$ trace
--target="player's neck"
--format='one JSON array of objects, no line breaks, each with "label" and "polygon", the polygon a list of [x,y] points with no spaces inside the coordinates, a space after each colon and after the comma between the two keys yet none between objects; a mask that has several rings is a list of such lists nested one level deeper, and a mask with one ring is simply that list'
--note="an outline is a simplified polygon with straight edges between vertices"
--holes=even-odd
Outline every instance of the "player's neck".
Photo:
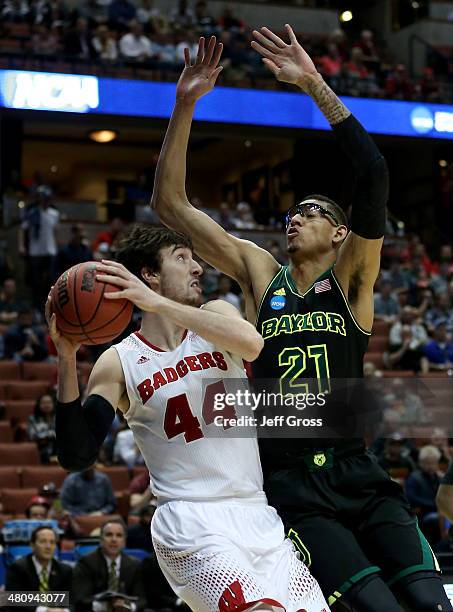
[{"label": "player's neck", "polygon": [[292,261],[289,264],[289,271],[299,292],[303,294],[307,291],[316,280],[318,278],[325,272],[335,264],[335,257],[330,254],[326,256],[313,260],[307,259],[300,263],[296,263]]},{"label": "player's neck", "polygon": [[178,326],[156,313],[144,313],[143,316],[140,331],[141,335],[154,345],[166,351],[174,351],[181,343],[185,333],[185,328]]}]

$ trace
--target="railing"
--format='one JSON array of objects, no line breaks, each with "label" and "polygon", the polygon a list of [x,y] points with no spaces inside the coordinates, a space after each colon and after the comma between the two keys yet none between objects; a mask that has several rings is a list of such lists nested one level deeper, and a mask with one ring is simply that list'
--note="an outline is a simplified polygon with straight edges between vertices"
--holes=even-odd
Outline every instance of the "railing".
[{"label": "railing", "polygon": [[412,34],[409,39],[409,66],[410,74],[414,75],[415,56],[416,44],[421,44],[425,49],[427,61],[428,59],[428,54],[431,54],[432,61],[439,60],[440,64],[444,64],[444,73],[447,74],[448,68],[448,63],[449,59],[447,55],[417,34]]}]

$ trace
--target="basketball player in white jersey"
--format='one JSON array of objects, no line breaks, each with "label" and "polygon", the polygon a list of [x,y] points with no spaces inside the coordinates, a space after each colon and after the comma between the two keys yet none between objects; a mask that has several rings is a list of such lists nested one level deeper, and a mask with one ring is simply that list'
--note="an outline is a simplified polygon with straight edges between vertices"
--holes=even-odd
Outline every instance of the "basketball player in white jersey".
[{"label": "basketball player in white jersey", "polygon": [[[143,312],[141,329],[104,352],[95,364],[88,383],[87,400],[81,406],[76,373],[76,353],[78,346],[59,334],[49,300],[46,306],[50,332],[58,353],[59,376],[56,431],[59,461],[66,469],[85,469],[93,463],[118,408],[123,412],[150,472],[152,490],[158,502],[151,529],[155,549],[161,568],[176,594],[197,612],[224,612],[248,610],[304,612],[326,612],[328,607],[318,585],[298,558],[290,540],[285,540],[283,524],[273,508],[269,507],[262,489],[262,476],[256,436],[235,437],[235,428],[223,428],[214,423],[215,414],[212,399],[216,393],[225,393],[233,379],[244,379],[243,359],[254,360],[260,353],[264,341],[252,325],[245,321],[234,307],[224,301],[213,301],[201,308],[200,265],[192,258],[192,244],[187,237],[169,230],[136,225],[121,244],[115,262],[104,262],[98,266],[98,280],[115,284],[120,290],[105,295],[106,299],[128,298]],[[228,416],[241,416],[237,408],[230,406]]]}]

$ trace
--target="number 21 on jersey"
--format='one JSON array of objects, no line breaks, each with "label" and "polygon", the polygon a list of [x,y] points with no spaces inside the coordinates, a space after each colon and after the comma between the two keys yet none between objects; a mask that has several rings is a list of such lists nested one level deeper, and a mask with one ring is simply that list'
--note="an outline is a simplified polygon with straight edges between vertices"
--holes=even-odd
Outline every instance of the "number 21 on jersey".
[{"label": "number 21 on jersey", "polygon": [[291,394],[303,394],[307,395],[310,391],[308,383],[297,382],[308,366],[307,361],[310,359],[314,360],[319,393],[329,393],[331,389],[330,382],[330,375],[326,344],[315,345],[307,346],[305,350],[300,347],[286,347],[278,356],[279,366],[289,366],[280,378],[280,391],[282,395]]}]

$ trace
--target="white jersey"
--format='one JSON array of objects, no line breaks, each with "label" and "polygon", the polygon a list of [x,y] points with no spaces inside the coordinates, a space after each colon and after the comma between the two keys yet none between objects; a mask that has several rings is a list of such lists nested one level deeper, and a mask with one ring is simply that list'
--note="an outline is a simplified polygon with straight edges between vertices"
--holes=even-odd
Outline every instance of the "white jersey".
[{"label": "white jersey", "polygon": [[211,343],[189,330],[179,347],[172,351],[163,351],[149,342],[137,331],[115,346],[121,361],[130,406],[124,415],[134,435],[135,440],[149,470],[152,490],[159,503],[175,500],[198,501],[233,498],[255,499],[265,503],[265,496],[262,489],[263,481],[255,430],[250,428],[246,437],[243,428],[230,427],[225,429],[213,420],[220,414],[232,418],[244,415],[244,408],[232,406],[223,413],[214,411],[214,396],[219,393],[232,392],[238,388],[238,381],[245,385],[245,372],[226,351],[219,350]]}]

